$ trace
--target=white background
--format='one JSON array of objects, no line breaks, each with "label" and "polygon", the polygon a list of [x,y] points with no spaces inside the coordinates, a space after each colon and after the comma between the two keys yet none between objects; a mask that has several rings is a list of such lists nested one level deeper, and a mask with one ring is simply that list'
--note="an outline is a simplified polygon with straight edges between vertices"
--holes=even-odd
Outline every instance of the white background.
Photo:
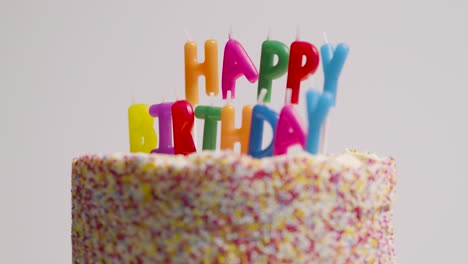
[{"label": "white background", "polygon": [[[258,68],[261,44],[270,28],[272,37],[289,45],[295,38],[298,24],[301,38],[319,46],[323,43],[322,32],[326,30],[331,43],[346,42],[351,48],[340,82],[337,108],[333,111],[329,136],[329,150],[336,153],[351,147],[397,158],[399,175],[395,213],[396,246],[399,263],[468,263],[467,235],[468,206],[466,158],[467,138],[467,79],[468,39],[466,27],[468,19],[465,1],[347,1],[343,4],[336,1],[164,1],[84,0],[76,1],[56,0],[0,0],[0,116],[1,177],[0,186],[0,263],[71,263],[71,245],[70,236],[71,214],[70,177],[72,158],[85,153],[128,151],[127,109],[133,95],[137,102],[152,104],[160,102],[162,98],[175,99],[177,89],[184,93],[183,46],[186,40],[185,28],[201,48],[206,38],[216,38],[219,43],[220,60],[230,25],[236,39],[240,40]],[[241,78],[237,84],[239,116],[241,104],[255,103],[256,86]],[[285,80],[274,81],[272,107],[279,109],[283,101]],[[321,90],[322,71],[318,69],[315,79],[303,84],[302,92],[310,84]]]}]

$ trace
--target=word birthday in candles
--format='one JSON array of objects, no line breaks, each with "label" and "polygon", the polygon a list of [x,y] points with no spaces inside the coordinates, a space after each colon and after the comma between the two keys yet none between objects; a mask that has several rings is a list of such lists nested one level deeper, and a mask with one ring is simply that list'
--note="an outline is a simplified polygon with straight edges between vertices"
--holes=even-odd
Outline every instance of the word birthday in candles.
[{"label": "word birthday in candles", "polygon": [[[267,39],[262,44],[259,71],[247,52],[239,41],[230,36],[224,47],[221,79],[221,95],[225,102],[225,106],[199,105],[199,96],[201,92],[198,83],[199,77],[203,75],[205,79],[205,95],[211,97],[219,95],[218,64],[218,44],[216,40],[206,40],[204,47],[204,62],[197,61],[197,44],[190,39],[184,46],[185,64],[185,100],[178,100],[174,102],[164,102],[149,106],[145,104],[132,104],[128,110],[130,151],[137,152],[187,155],[197,151],[193,133],[196,119],[204,122],[202,150],[217,150],[218,128],[220,124],[220,150],[233,150],[235,144],[240,143],[240,152],[258,158],[286,154],[291,146],[296,145],[313,154],[318,153],[323,124],[330,109],[336,105],[336,97],[339,77],[349,52],[349,47],[342,43],[335,46],[326,43],[318,49],[311,43],[299,40],[292,42],[289,47],[280,41]],[[242,107],[242,126],[236,129],[235,122],[236,109],[232,103],[236,96],[236,81],[243,77],[251,83],[257,82],[257,102],[256,106],[246,105]],[[299,102],[301,82],[316,72],[321,60],[324,77],[323,91],[307,90],[305,104],[307,116],[304,122],[295,109]],[[287,75],[285,104],[279,112],[267,106],[271,101],[273,81]],[[265,124],[269,125],[273,131],[272,139],[266,147],[262,148]],[[158,134],[154,128],[155,118],[158,122]]]}]

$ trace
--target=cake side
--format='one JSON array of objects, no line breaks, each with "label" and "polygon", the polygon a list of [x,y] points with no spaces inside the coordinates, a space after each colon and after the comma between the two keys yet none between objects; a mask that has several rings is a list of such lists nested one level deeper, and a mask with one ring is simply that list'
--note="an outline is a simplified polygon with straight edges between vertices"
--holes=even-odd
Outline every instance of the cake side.
[{"label": "cake side", "polygon": [[392,263],[394,254],[392,223],[392,206],[396,175],[393,159],[381,159],[366,154],[352,153],[330,157],[303,154],[257,159],[228,152],[203,152],[187,156],[149,155],[141,154],[86,155],[74,161],[72,168],[72,238],[74,263],[105,262],[185,263],[190,262],[248,263],[256,261],[278,263],[292,262],[297,263],[363,263],[367,262]]}]

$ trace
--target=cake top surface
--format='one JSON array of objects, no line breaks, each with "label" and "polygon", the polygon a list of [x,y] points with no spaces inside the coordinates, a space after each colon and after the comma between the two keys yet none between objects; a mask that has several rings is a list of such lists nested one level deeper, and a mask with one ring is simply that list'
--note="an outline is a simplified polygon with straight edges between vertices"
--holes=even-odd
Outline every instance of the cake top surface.
[{"label": "cake top surface", "polygon": [[73,164],[79,160],[85,160],[100,159],[104,160],[111,159],[119,160],[134,159],[143,162],[150,162],[165,161],[169,162],[174,166],[178,166],[183,167],[191,164],[198,159],[216,159],[220,157],[229,157],[233,159],[241,159],[245,161],[249,161],[255,163],[259,163],[265,166],[273,162],[279,162],[290,159],[306,159],[312,163],[326,163],[332,166],[338,166],[353,169],[357,169],[368,164],[375,164],[394,163],[393,157],[380,157],[373,153],[358,152],[354,150],[347,150],[339,154],[323,154],[313,155],[307,152],[302,151],[291,154],[266,157],[259,159],[227,150],[215,151],[205,151],[192,153],[188,155],[155,154],[139,153],[130,153],[118,152],[110,154],[86,154],[74,159]]},{"label": "cake top surface", "polygon": [[[99,193],[113,185],[119,187],[122,194],[142,185],[149,186],[153,193],[158,193],[176,200],[183,196],[189,196],[202,190],[215,190],[219,193],[225,192],[230,195],[232,189],[243,189],[256,195],[277,196],[284,186],[287,197],[291,192],[312,194],[312,199],[321,203],[331,203],[340,204],[351,210],[357,207],[365,209],[385,207],[392,200],[396,178],[394,158],[380,158],[373,154],[348,151],[338,155],[314,155],[304,152],[258,159],[229,151],[206,151],[185,156],[179,155],[118,153],[85,155],[73,161],[73,172],[75,184]],[[207,193],[212,197],[217,195]]]}]

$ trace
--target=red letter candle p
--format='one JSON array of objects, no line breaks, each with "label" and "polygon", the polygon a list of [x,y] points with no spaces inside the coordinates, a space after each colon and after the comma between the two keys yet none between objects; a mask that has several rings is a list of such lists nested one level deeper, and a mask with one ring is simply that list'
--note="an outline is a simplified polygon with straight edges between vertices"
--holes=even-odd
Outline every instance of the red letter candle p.
[{"label": "red letter candle p", "polygon": [[[287,85],[287,89],[292,89],[291,98],[291,103],[296,104],[298,103],[299,96],[300,86],[301,81],[305,79],[309,74],[313,74],[316,70],[318,66],[320,58],[318,49],[310,43],[302,41],[296,41],[291,44],[290,51],[288,70]],[[305,57],[306,61],[303,66],[303,59]]]}]

